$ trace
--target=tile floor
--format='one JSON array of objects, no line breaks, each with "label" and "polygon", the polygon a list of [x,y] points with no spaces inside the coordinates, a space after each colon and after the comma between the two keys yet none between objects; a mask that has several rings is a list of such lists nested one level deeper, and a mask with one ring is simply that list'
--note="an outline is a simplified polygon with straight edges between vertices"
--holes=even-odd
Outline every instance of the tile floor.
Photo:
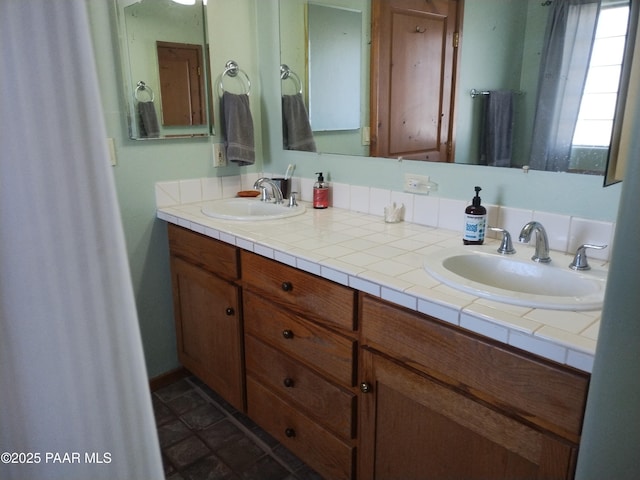
[{"label": "tile floor", "polygon": [[245,479],[268,480],[322,480],[320,476],[240,412],[230,405],[195,377],[188,377],[153,392],[152,397],[166,480],[236,480]]}]

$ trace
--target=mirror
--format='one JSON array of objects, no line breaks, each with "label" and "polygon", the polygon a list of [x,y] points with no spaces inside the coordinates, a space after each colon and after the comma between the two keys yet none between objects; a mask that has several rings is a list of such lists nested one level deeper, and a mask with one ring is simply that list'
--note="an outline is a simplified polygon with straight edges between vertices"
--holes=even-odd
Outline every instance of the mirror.
[{"label": "mirror", "polygon": [[[538,86],[545,33],[553,2],[538,0],[517,1],[483,0],[461,2],[463,14],[455,100],[455,163],[479,164],[483,109],[488,95],[470,95],[473,90],[484,92],[507,89],[514,92],[513,107],[512,167],[528,166],[540,169],[602,175],[605,171],[608,154],[625,42],[628,1],[602,0],[599,18],[604,18],[617,9],[627,13],[611,22],[619,30],[603,35],[598,31],[591,68],[595,76],[605,80],[603,87],[595,87],[599,78],[587,78],[586,86],[595,102],[581,107],[580,120],[574,137],[570,141],[570,160],[561,165],[538,165],[529,158],[534,145],[533,134],[538,103]],[[314,111],[313,100],[307,92],[314,82],[311,76],[313,60],[309,48],[312,5],[322,5],[362,12],[361,128],[347,131],[319,131],[311,124],[318,152],[368,156],[369,120],[369,73],[371,2],[356,0],[280,0],[281,63],[287,64],[299,77],[305,103],[309,111]],[[284,78],[281,83],[283,96],[289,94],[297,87],[292,81]],[[608,61],[618,54],[617,65],[596,65],[602,51]],[[332,88],[340,87],[340,67],[336,66],[331,77]]]},{"label": "mirror", "polygon": [[206,7],[201,0],[193,0],[192,4],[170,0],[116,0],[121,50],[122,68],[130,138],[138,140],[203,137],[213,134],[213,119],[211,101],[210,73],[206,33]]}]

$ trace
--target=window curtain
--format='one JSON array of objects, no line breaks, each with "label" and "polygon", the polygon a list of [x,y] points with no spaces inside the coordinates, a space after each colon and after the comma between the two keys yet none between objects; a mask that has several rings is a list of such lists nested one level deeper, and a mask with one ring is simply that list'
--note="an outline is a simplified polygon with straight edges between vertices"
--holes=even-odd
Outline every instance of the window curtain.
[{"label": "window curtain", "polygon": [[[0,0],[0,454],[0,479],[25,479],[103,480],[164,479],[122,227],[108,153],[106,132],[85,0]],[[110,53],[112,45],[102,45]]]},{"label": "window curtain", "polygon": [[540,76],[538,88],[536,112],[534,123],[530,167],[537,170],[558,171],[568,171],[572,142],[587,74],[600,6],[600,0],[555,0],[551,4],[545,37],[545,42],[541,56]]}]

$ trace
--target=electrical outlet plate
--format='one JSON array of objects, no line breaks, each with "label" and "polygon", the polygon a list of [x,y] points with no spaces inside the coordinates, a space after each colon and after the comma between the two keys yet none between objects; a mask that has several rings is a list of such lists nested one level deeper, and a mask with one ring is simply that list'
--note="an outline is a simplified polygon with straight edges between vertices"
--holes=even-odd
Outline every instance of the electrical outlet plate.
[{"label": "electrical outlet plate", "polygon": [[404,179],[404,191],[406,192],[422,194],[428,194],[433,189],[432,186],[433,185],[430,181],[430,177],[428,176],[413,174],[405,174]]},{"label": "electrical outlet plate", "polygon": [[222,143],[213,143],[213,167],[222,167],[227,165],[227,161],[224,146]]}]

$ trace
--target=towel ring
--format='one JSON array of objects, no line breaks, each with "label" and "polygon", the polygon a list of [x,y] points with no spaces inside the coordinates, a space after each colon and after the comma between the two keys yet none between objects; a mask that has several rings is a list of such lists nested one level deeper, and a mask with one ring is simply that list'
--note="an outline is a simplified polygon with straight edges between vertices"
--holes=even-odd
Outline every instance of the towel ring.
[{"label": "towel ring", "polygon": [[148,86],[146,84],[144,81],[139,81],[135,90],[134,95],[135,99],[139,102],[145,101],[138,96],[142,92],[146,92],[149,97],[149,100],[145,100],[153,102],[154,100],[154,93],[152,89]]},{"label": "towel ring", "polygon": [[226,75],[233,78],[237,76],[239,73],[243,75],[246,82],[246,92],[243,92],[248,96],[250,93],[251,87],[251,83],[249,78],[247,74],[242,70],[241,70],[236,62],[232,60],[228,60],[225,65],[225,69],[222,74],[220,78],[219,87],[224,94],[225,90],[223,83],[223,80]]},{"label": "towel ring", "polygon": [[298,93],[302,94],[302,86],[301,81],[298,75],[293,71],[285,64],[281,64],[280,69],[280,76],[281,80],[291,79],[297,86]]}]

